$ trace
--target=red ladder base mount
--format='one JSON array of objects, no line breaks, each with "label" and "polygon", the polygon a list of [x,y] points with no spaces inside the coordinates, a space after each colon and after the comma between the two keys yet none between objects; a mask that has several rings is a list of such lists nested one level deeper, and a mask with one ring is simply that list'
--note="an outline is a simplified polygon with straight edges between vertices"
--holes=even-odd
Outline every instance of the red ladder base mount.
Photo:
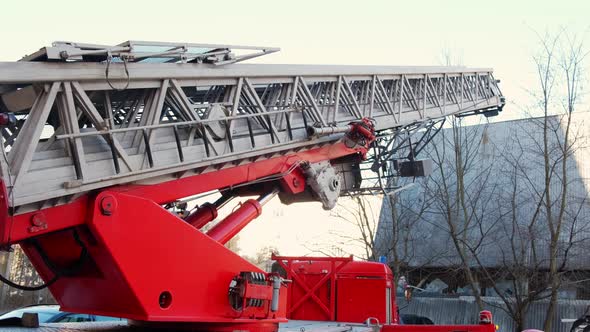
[{"label": "red ladder base mount", "polygon": [[[272,311],[268,294],[273,293],[269,275],[194,227],[149,199],[115,191],[104,191],[88,202],[88,216],[84,224],[74,228],[42,235],[31,241],[21,242],[22,246],[35,268],[46,281],[52,279],[57,271],[62,272],[59,279],[50,286],[50,290],[61,306],[62,310],[108,316],[121,317],[139,321],[166,323],[186,323],[195,328],[211,331],[245,330],[266,332],[277,331],[277,323],[286,321],[286,286],[280,286],[278,311]],[[235,309],[229,299],[230,288],[236,277],[243,273],[256,275],[255,285],[245,285],[242,293],[237,294],[246,303]],[[67,270],[78,262],[78,268]]]}]

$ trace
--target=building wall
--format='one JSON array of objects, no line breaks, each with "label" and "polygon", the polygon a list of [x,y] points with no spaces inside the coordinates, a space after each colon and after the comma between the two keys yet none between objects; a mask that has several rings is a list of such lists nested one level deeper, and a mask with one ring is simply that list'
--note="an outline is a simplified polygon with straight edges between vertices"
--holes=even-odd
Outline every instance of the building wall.
[{"label": "building wall", "polygon": [[[479,261],[469,260],[472,266],[498,267],[508,264],[530,264],[539,269],[548,267],[548,251],[549,231],[547,227],[547,217],[542,208],[534,227],[528,228],[535,212],[538,193],[543,191],[544,173],[542,149],[543,135],[542,124],[543,118],[527,119],[469,126],[461,130],[461,146],[468,161],[465,174],[466,194],[473,202],[472,209],[477,216],[477,221],[468,228],[465,234],[467,242],[476,244]],[[451,189],[447,193],[451,201],[455,200],[457,179],[454,175],[454,156],[453,133],[451,128],[444,128],[419,157],[438,160],[439,164],[430,177],[415,180],[415,186],[398,193],[396,205],[393,210],[389,197],[385,198],[382,206],[376,240],[380,253],[393,260],[392,247],[395,247],[402,263],[410,268],[433,267],[447,268],[461,263],[451,240],[447,218],[441,206],[444,202],[439,188],[444,179]],[[590,201],[589,197],[590,181],[590,112],[580,112],[573,115],[571,135],[575,140],[575,152],[568,162],[567,173],[569,178],[566,199],[566,216],[560,244],[562,250],[568,249],[567,270],[590,270],[590,261],[587,254],[590,250]],[[549,135],[550,159],[556,164],[550,192],[553,198],[558,198],[562,190],[559,178],[561,173],[560,152],[564,136],[564,118],[552,115],[548,120],[551,129]],[[512,261],[511,249],[522,249],[525,254],[516,261]],[[415,179],[398,179],[398,185],[407,184]],[[452,210],[460,216],[459,206],[455,204]],[[536,244],[534,250],[529,240],[533,236]],[[513,210],[511,204],[513,195],[516,206]],[[392,214],[396,216],[394,231]],[[460,223],[463,219],[459,217],[453,222]]]},{"label": "building wall", "polygon": [[[398,297],[397,301],[400,308],[400,314],[414,314],[430,318],[436,324],[473,324],[477,322],[478,316],[477,306],[473,297],[467,296],[451,298],[429,297],[415,297],[409,303],[402,297]],[[560,319],[576,319],[582,316],[590,305],[590,301],[580,300],[560,300],[558,305],[553,332],[569,332],[571,327],[571,323],[562,323]],[[512,320],[505,310],[501,309],[503,303],[495,297],[484,298],[485,304],[485,310],[489,310],[492,312],[495,324],[499,325],[499,332],[513,332],[516,328]],[[525,324],[525,329],[537,329],[542,330],[548,303],[547,301],[542,301],[531,304]]]}]

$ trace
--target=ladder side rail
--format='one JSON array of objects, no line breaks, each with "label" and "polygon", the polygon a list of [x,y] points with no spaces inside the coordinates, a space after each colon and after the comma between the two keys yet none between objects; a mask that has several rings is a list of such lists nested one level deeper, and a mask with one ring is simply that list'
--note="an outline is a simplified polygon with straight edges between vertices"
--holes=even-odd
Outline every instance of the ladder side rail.
[{"label": "ladder side rail", "polygon": [[[8,152],[10,167],[23,174],[34,173],[26,181],[39,180],[48,198],[82,193],[93,188],[152,178],[155,173],[165,175],[165,170],[189,170],[196,164],[221,165],[225,162],[240,163],[245,152],[261,156],[271,151],[286,153],[320,142],[317,138],[307,136],[307,126],[340,127],[369,115],[374,119],[376,130],[396,129],[412,123],[468,112],[478,111],[502,106],[501,94],[490,71],[446,69],[438,71],[424,70],[413,73],[406,69],[371,75],[373,69],[368,72],[344,75],[328,69],[322,76],[317,66],[302,71],[315,75],[263,76],[259,70],[253,77],[230,75],[224,68],[214,72],[219,77],[205,77],[198,80],[175,76],[174,69],[160,80],[131,76],[130,85],[137,93],[125,94],[106,87],[104,80],[78,80],[71,83],[75,106],[92,126],[73,132],[73,128],[57,131],[52,140],[83,143],[83,148],[59,153],[60,146],[69,144],[56,145],[45,152],[35,151],[31,169],[24,167],[15,153]],[[38,123],[35,135],[20,131],[14,147],[35,145],[40,139]],[[15,205],[34,203],[39,195],[16,187]],[[214,104],[226,109],[219,118],[201,118]],[[102,160],[125,165],[119,173],[111,169]],[[60,186],[57,181],[44,181],[51,175],[76,186]],[[106,145],[91,137],[104,137],[113,151],[100,147]],[[327,142],[336,142],[343,134],[336,134],[322,139]],[[80,70],[77,63],[70,70],[62,73],[62,78]],[[28,117],[34,120],[42,114],[34,107]],[[45,66],[47,72],[40,75],[50,76],[54,66]],[[235,66],[245,71],[259,66]],[[290,71],[284,67],[262,67],[276,70]],[[63,94],[60,83],[55,94]],[[67,156],[72,160],[69,165],[63,163]],[[78,73],[85,79],[88,74],[83,71]],[[484,89],[484,82],[489,82],[489,89]],[[118,115],[120,125],[113,125]],[[212,126],[222,128],[214,133]],[[25,121],[26,128],[32,121]],[[0,74],[4,68],[0,62]]]}]

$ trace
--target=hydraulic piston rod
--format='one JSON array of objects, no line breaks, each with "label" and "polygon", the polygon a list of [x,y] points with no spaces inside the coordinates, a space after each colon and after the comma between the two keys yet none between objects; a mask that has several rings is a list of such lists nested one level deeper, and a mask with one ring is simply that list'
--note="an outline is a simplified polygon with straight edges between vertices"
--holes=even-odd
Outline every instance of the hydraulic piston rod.
[{"label": "hydraulic piston rod", "polygon": [[207,202],[198,207],[196,211],[195,211],[185,218],[185,221],[192,225],[194,228],[200,229],[208,223],[218,217],[218,209],[222,207],[234,197],[230,195],[222,195],[219,199],[212,203]]},{"label": "hydraulic piston rod", "polygon": [[273,191],[261,196],[257,200],[250,199],[242,203],[240,207],[233,212],[217,224],[210,230],[207,233],[210,237],[222,244],[225,244],[244,228],[249,223],[260,215],[262,211],[262,206],[265,204],[278,194],[278,189],[274,189]]}]

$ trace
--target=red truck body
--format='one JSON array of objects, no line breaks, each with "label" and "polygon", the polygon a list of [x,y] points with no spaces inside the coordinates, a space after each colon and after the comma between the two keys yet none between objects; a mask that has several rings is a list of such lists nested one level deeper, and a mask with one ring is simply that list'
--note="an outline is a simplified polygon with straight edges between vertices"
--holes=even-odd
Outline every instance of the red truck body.
[{"label": "red truck body", "polygon": [[387,265],[373,262],[353,261],[351,257],[336,258],[332,257],[290,257],[272,256],[286,272],[285,277],[293,282],[288,286],[287,299],[287,318],[301,320],[335,321],[346,322],[364,322],[368,317],[376,318],[379,322],[389,324],[398,322],[393,284],[393,274]]},{"label": "red truck body", "polygon": [[297,320],[330,321],[353,323],[362,323],[379,325],[382,332],[415,332],[419,331],[434,332],[466,331],[473,332],[492,332],[496,330],[489,311],[483,311],[480,315],[479,324],[469,325],[401,325],[395,299],[395,288],[392,270],[384,263],[361,261],[353,261],[352,257],[289,257],[273,255],[273,259],[279,264],[284,271],[284,278],[291,280],[287,293],[287,318]]}]

